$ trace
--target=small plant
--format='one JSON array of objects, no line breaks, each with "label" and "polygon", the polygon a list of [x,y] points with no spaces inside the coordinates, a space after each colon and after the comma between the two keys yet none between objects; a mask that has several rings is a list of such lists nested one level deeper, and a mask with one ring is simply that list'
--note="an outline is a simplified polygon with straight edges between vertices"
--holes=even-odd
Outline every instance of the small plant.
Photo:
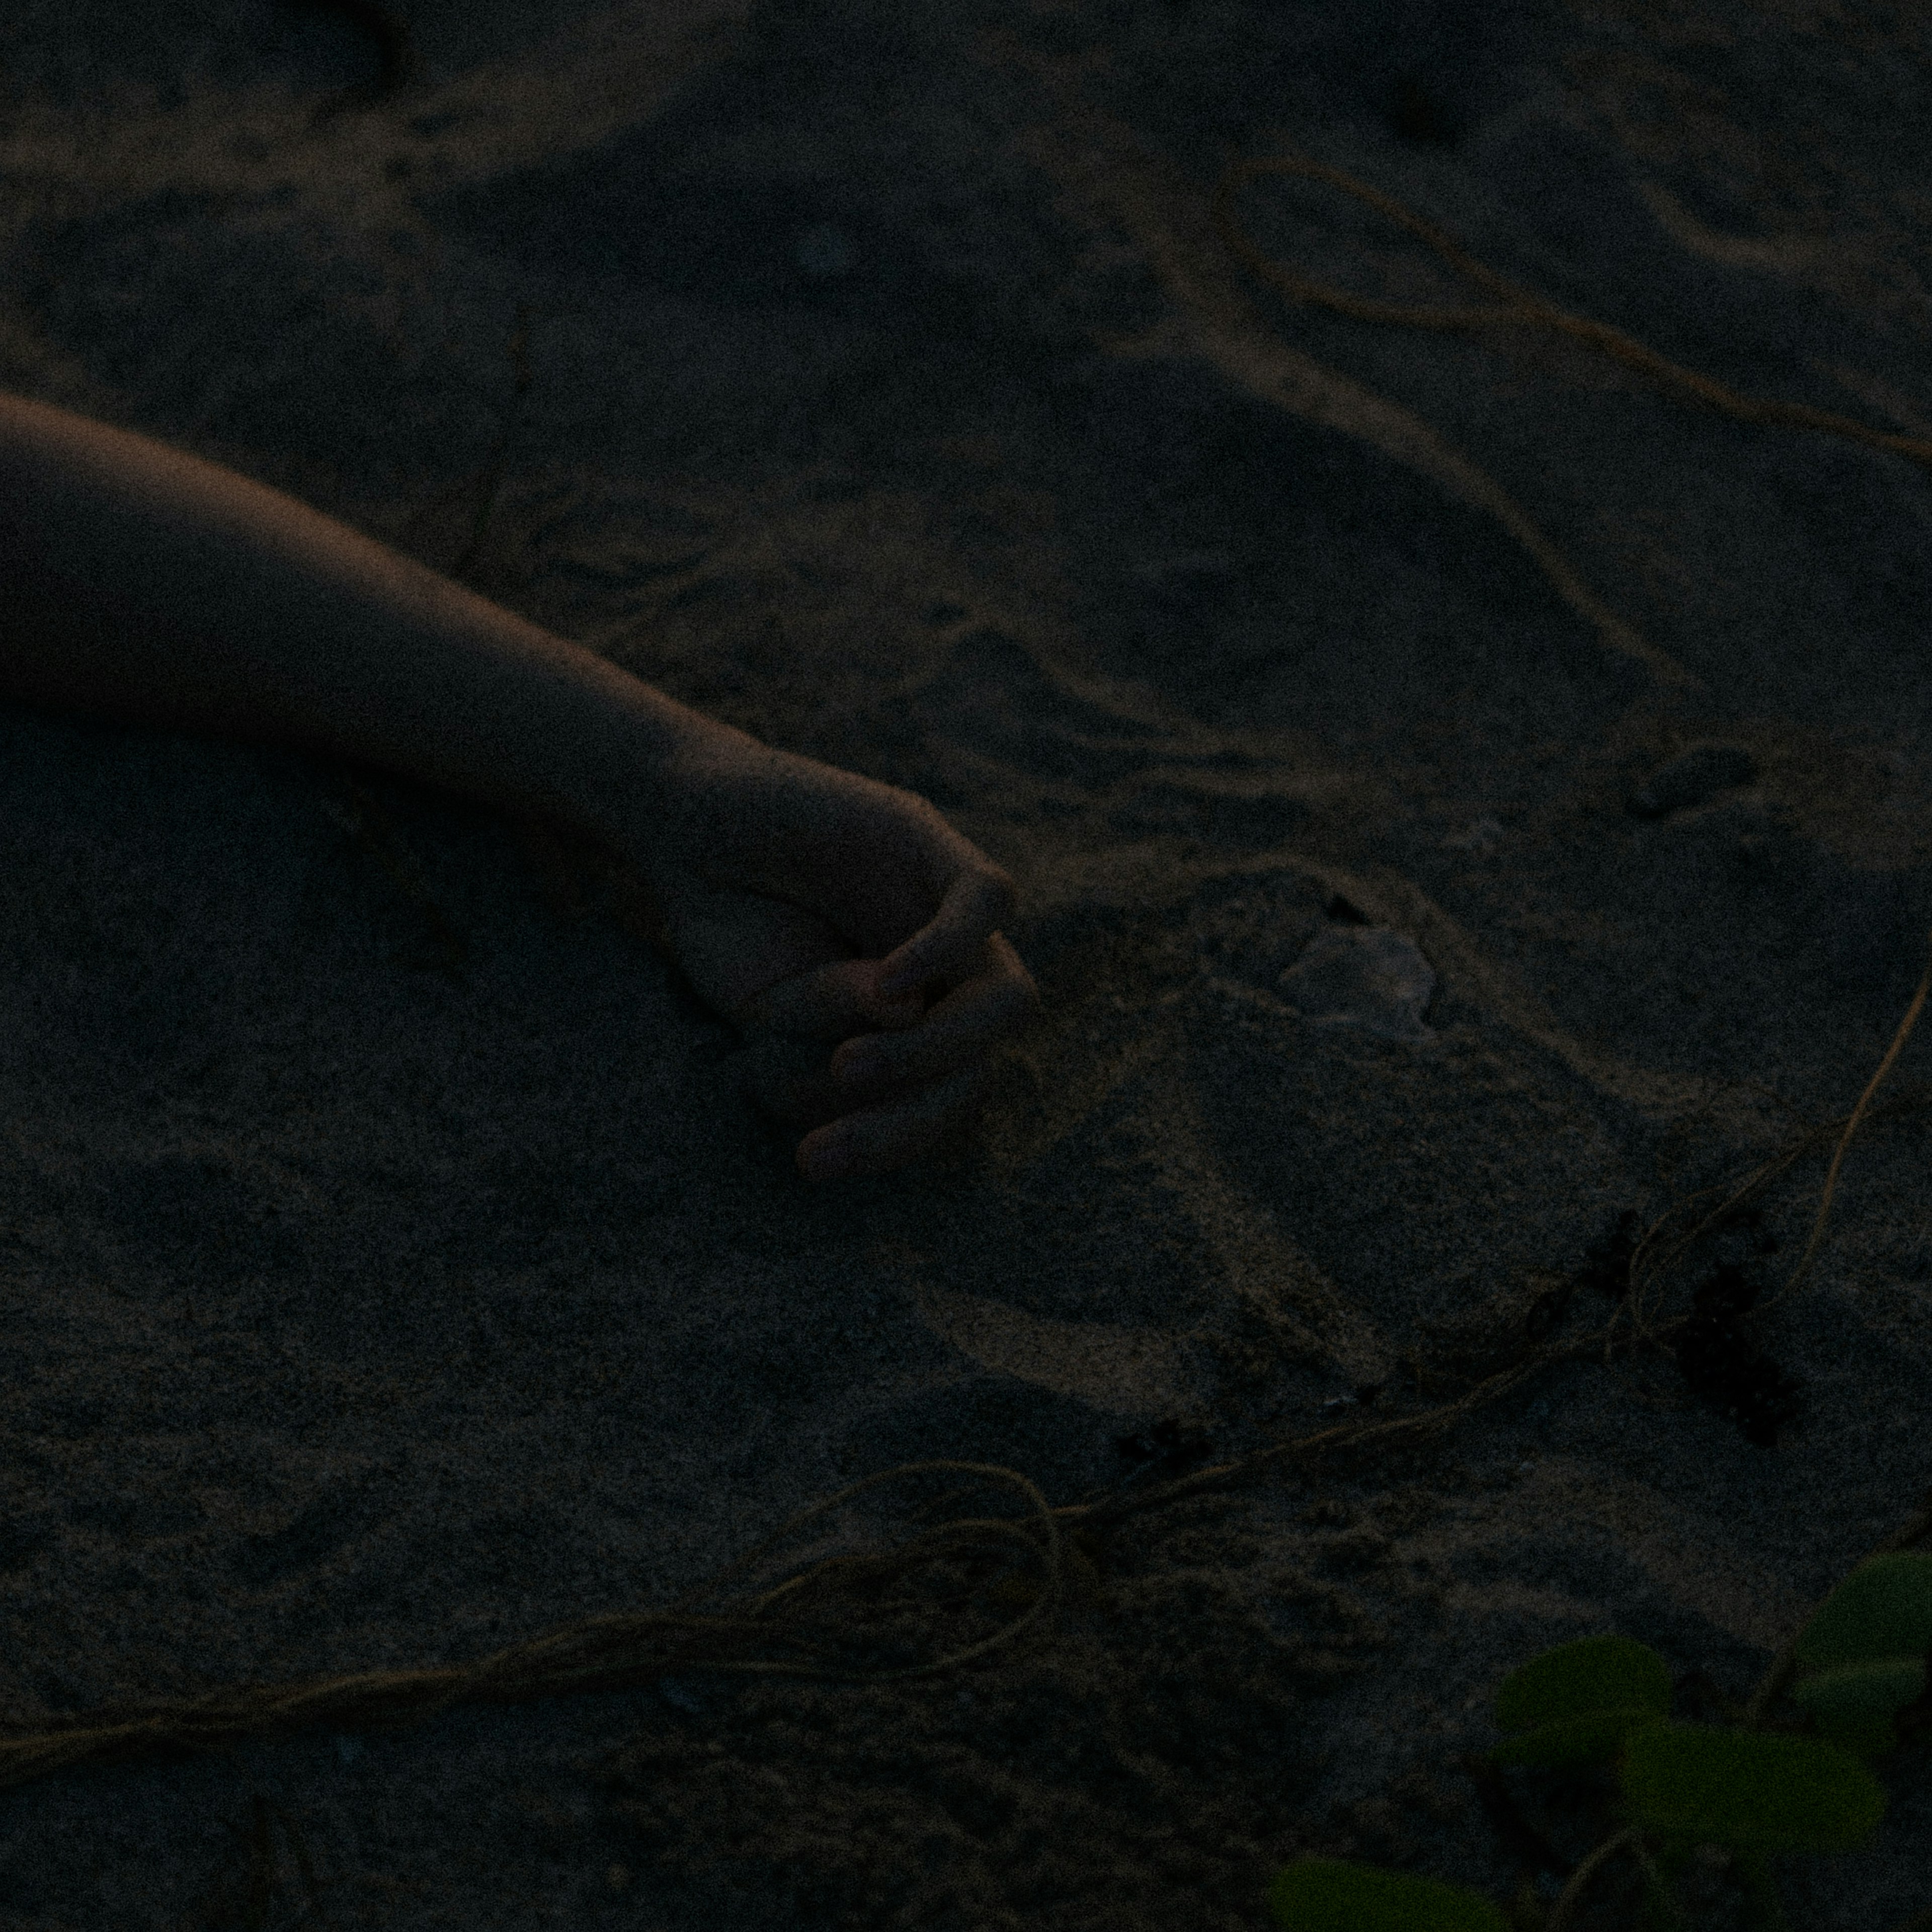
[{"label": "small plant", "polygon": [[1424,1877],[1390,1874],[1336,1860],[1310,1858],[1297,1862],[1278,1874],[1269,1891],[1269,1906],[1279,1922],[1302,1932],[1510,1932],[1507,1922],[1491,1902],[1468,1888]]},{"label": "small plant", "polygon": [[1796,1643],[1796,1660],[1806,1671],[1791,1690],[1792,1701],[1814,1718],[1820,1734],[1864,1755],[1876,1755],[1898,1742],[1894,1721],[1899,1712],[1923,1696],[1928,1685],[1928,1653],[1932,1653],[1932,1556],[1901,1552],[1876,1557],[1850,1574],[1809,1622]]},{"label": "small plant", "polygon": [[1492,1762],[1568,1768],[1610,1761],[1634,1728],[1670,1714],[1672,1683],[1668,1666],[1658,1653],[1627,1637],[1606,1636],[1580,1640],[1541,1653],[1506,1678],[1497,1697],[1496,1718],[1499,1729],[1516,1734],[1491,1754]]},{"label": "small plant", "polygon": [[[1641,1869],[1652,1923],[1675,1928],[1685,1923],[1670,1888],[1701,1846],[1721,1848],[1762,1927],[1784,1925],[1766,1858],[1856,1850],[1868,1840],[1883,1814],[1887,1797],[1865,1762],[1898,1744],[1898,1717],[1925,1696],[1932,1639],[1932,1555],[1897,1553],[1875,1556],[1847,1575],[1804,1626],[1790,1655],[1800,1673],[1789,1695],[1811,1723],[1811,1733],[1760,1728],[1761,1710],[1783,1678],[1781,1659],[1742,1725],[1712,1727],[1673,1719],[1670,1670],[1657,1652],[1627,1637],[1600,1635],[1562,1645],[1532,1658],[1504,1680],[1496,1703],[1498,1727],[1510,1735],[1489,1755],[1491,1764],[1570,1770],[1603,1766],[1615,1773],[1620,1828],[1582,1859],[1550,1913],[1544,1932],[1564,1932],[1597,1872],[1626,1852]],[[1278,1873],[1267,1895],[1273,1918],[1290,1932],[1508,1932],[1512,1920],[1489,1899],[1466,1887],[1331,1859],[1306,1858]]]}]

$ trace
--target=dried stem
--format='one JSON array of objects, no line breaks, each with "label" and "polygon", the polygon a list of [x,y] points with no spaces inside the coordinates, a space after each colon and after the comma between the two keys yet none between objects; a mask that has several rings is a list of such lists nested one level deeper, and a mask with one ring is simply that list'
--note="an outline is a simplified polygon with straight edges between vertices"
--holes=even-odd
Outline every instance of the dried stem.
[{"label": "dried stem", "polygon": [[1618,1851],[1635,1843],[1639,1835],[1635,1827],[1624,1829],[1595,1848],[1578,1866],[1555,1904],[1544,1932],[1568,1932],[1568,1924],[1580,1906],[1585,1891],[1600,1868]]}]

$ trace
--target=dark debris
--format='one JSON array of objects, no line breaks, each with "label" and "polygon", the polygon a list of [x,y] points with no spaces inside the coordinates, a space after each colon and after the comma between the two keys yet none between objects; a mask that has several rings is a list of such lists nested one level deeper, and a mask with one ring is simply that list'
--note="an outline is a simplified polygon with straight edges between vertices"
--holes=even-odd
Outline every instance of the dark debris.
[{"label": "dark debris", "polygon": [[1114,1438],[1114,1450],[1125,1460],[1137,1466],[1129,1481],[1150,1475],[1164,1481],[1185,1475],[1207,1461],[1212,1450],[1212,1442],[1204,1431],[1177,1420],[1167,1420],[1154,1424],[1144,1432]]},{"label": "dark debris", "polygon": [[1576,1286],[1590,1287],[1614,1299],[1622,1300],[1628,1292],[1630,1262],[1640,1240],[1640,1216],[1634,1209],[1622,1210],[1612,1232],[1588,1251],[1584,1264],[1572,1278]]},{"label": "dark debris", "polygon": [[1747,1439],[1760,1446],[1775,1447],[1779,1430],[1797,1421],[1801,1385],[1770,1359],[1746,1332],[1742,1318],[1755,1304],[1761,1292],[1735,1264],[1720,1264],[1694,1294],[1693,1313],[1678,1335],[1674,1349],[1680,1371],[1691,1390],[1738,1424]]}]

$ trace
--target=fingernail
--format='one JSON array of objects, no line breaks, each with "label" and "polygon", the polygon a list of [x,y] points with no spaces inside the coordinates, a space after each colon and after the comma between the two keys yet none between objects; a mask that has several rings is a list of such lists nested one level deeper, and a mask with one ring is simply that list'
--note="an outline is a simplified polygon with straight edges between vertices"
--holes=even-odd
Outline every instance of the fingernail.
[{"label": "fingernail", "polygon": [[879,991],[890,996],[898,996],[912,992],[921,984],[922,975],[916,964],[908,963],[882,976],[878,982]]}]

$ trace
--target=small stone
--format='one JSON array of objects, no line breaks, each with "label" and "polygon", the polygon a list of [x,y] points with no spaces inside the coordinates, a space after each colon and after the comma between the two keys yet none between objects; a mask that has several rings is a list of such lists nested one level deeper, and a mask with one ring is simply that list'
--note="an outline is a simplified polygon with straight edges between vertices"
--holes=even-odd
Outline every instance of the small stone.
[{"label": "small stone", "polygon": [[1434,990],[1436,976],[1425,958],[1409,940],[1387,928],[1365,926],[1330,926],[1319,932],[1293,964],[1280,976],[1282,997],[1298,1016],[1313,1025],[1354,1025],[1388,1040],[1417,1044],[1438,1036],[1420,1017]]},{"label": "small stone", "polygon": [[352,1765],[364,1754],[364,1746],[358,1738],[346,1734],[338,1734],[334,1739],[338,1759],[344,1766]]},{"label": "small stone", "polygon": [[1721,790],[1750,783],[1757,776],[1756,762],[1744,746],[1718,741],[1702,741],[1688,747],[1648,775],[1628,796],[1625,806],[1631,814],[1651,819],[1702,803]]}]

